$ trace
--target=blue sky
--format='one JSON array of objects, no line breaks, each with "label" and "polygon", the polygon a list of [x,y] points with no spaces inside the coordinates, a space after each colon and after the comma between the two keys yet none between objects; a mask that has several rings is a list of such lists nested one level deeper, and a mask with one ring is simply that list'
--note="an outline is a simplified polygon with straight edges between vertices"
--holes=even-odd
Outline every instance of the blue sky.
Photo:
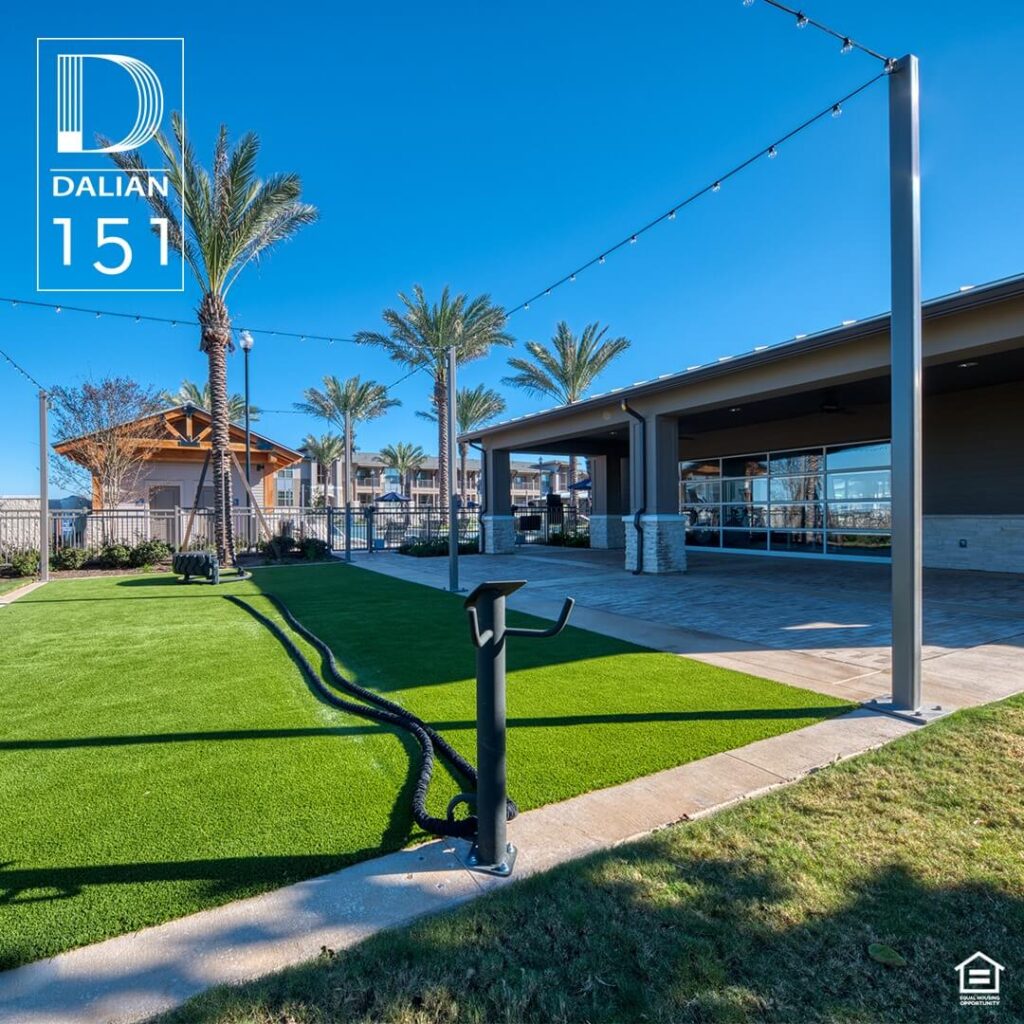
[{"label": "blue sky", "polygon": [[[511,307],[874,74],[876,63],[755,2],[672,3],[358,4],[342,1],[328,13],[262,20],[253,5],[181,3],[133,10],[124,5],[19,5],[6,13],[0,78],[8,139],[0,176],[6,227],[0,254],[0,294],[34,298],[35,40],[37,36],[185,36],[188,129],[201,155],[209,152],[218,123],[262,135],[262,171],[297,170],[322,219],[240,281],[229,298],[235,322],[339,336],[380,325],[379,311],[417,281],[434,295],[445,283]],[[634,343],[601,384],[627,383],[884,310],[888,305],[886,90],[883,82],[765,161],[510,321],[517,340],[548,339],[560,318],[578,328],[596,318]],[[1024,19],[1015,3],[962,4],[919,0],[808,0],[807,12],[887,54],[914,52],[921,58],[924,287],[926,297],[1020,272],[1024,221],[1021,53],[1024,49]],[[0,306],[0,344],[47,385],[118,372],[162,388],[206,376],[195,331],[4,306]],[[253,356],[253,401],[267,409],[286,409],[327,372],[394,381],[403,371],[379,352],[350,346],[259,337]],[[38,460],[34,392],[0,361],[8,437],[0,455],[0,493],[34,493]],[[424,381],[414,377],[396,390],[404,406],[359,431],[363,449],[406,439],[433,450],[431,427],[413,415],[427,405]],[[68,295],[67,302],[191,319],[198,296],[192,288],[183,295]],[[260,431],[292,445],[320,423],[293,414],[268,413]],[[464,368],[462,383],[499,383],[505,352]],[[551,403],[511,391],[510,415]],[[233,388],[241,388],[241,355],[228,364]]]}]

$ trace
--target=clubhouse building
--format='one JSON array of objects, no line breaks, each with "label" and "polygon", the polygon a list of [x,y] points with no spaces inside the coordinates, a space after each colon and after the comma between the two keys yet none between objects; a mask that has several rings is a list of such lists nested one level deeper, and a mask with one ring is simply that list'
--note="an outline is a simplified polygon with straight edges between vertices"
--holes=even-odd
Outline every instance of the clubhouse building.
[{"label": "clubhouse building", "polygon": [[[889,316],[882,315],[740,354],[600,394],[581,402],[514,419],[466,435],[461,439],[482,446],[484,544],[489,554],[513,551],[515,536],[510,480],[513,453],[575,455],[587,458],[591,473],[591,546],[622,549],[625,569],[656,573],[685,571],[688,547],[715,552],[842,560],[888,560],[891,524]],[[925,566],[1024,573],[1024,280],[1023,276],[974,287],[926,302],[923,308],[923,471],[924,561]]]}]

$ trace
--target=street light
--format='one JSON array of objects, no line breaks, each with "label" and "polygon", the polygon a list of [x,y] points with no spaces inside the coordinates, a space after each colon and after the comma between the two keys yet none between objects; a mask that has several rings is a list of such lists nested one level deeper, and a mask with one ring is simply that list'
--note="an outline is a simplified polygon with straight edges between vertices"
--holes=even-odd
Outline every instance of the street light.
[{"label": "street light", "polygon": [[251,448],[250,413],[249,356],[254,344],[253,335],[247,330],[243,330],[240,334],[240,345],[244,354],[244,410],[245,444],[246,505],[248,510],[247,525],[247,545],[251,547],[252,535],[252,527],[251,518],[252,514],[250,493],[251,485]]}]

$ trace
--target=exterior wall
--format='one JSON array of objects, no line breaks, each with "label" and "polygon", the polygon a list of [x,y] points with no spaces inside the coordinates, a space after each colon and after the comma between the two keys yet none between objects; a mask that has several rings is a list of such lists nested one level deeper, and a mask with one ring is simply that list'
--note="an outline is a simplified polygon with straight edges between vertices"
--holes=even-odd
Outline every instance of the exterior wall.
[{"label": "exterior wall", "polygon": [[924,519],[923,540],[923,563],[925,567],[1020,573],[1024,573],[1024,516],[990,515],[966,516],[926,515]]},{"label": "exterior wall", "polygon": [[[191,508],[204,464],[200,461],[178,462],[161,460],[152,462],[140,478],[137,489],[139,496],[136,500],[123,501],[118,507],[125,509],[148,508],[149,488],[161,485],[178,486],[180,490],[179,507]],[[258,502],[266,503],[263,480],[266,475],[264,464],[253,461],[251,485]],[[232,498],[236,506],[245,506],[246,498],[241,476],[232,468]],[[212,479],[208,470],[204,487],[212,487]]]},{"label": "exterior wall", "polygon": [[[643,533],[643,554],[642,569],[643,573],[662,574],[684,572],[686,568],[685,523],[682,516],[665,514],[642,515],[641,522]],[[622,520],[625,531],[625,568],[631,572],[638,568],[638,538],[633,516],[623,516]]]},{"label": "exterior wall", "polygon": [[[627,528],[624,523],[621,513],[613,514],[591,514],[590,519],[590,544],[591,548],[608,549],[622,549],[626,546],[625,536]],[[631,523],[628,529],[633,529]]]}]

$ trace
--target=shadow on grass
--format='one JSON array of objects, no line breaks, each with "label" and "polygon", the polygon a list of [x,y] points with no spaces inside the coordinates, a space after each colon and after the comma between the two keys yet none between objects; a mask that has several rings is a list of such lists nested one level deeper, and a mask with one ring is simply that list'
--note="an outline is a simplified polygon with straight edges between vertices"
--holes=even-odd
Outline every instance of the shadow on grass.
[{"label": "shadow on grass", "polygon": [[[979,948],[1005,965],[1021,963],[1024,905],[1020,897],[988,884],[929,886],[903,865],[890,863],[850,883],[846,892],[808,904],[786,874],[729,858],[680,860],[671,843],[654,840],[622,851],[602,854],[500,892],[446,917],[377,936],[351,950],[242,988],[221,990],[171,1016],[172,1021],[196,1023],[258,1019],[446,1021],[456,1019],[540,1021],[761,1022],[888,1022],[1021,1020],[1024,1015],[1024,987],[1004,986],[1003,1005],[996,1010],[960,1008],[954,967]],[[867,948],[874,942],[891,945],[908,961],[905,967],[888,967],[872,959]]]}]

